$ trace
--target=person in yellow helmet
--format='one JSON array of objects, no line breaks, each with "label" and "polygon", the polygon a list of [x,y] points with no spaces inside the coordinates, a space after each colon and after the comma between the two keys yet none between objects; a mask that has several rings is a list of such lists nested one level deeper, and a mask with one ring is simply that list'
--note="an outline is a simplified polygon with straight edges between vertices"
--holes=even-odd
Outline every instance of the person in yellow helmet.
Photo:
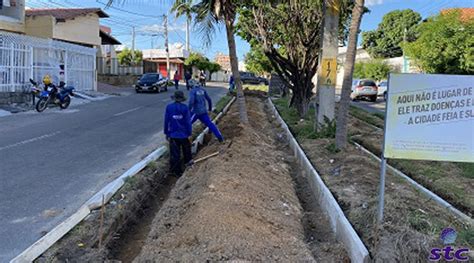
[{"label": "person in yellow helmet", "polygon": [[50,86],[51,88],[50,94],[51,98],[56,98],[57,93],[58,89],[57,88],[52,82],[50,75],[45,75],[43,78],[44,90],[47,91]]},{"label": "person in yellow helmet", "polygon": [[45,75],[43,78],[43,83],[45,86],[46,87],[50,85],[51,85],[52,81],[51,83],[51,77],[49,75]]}]

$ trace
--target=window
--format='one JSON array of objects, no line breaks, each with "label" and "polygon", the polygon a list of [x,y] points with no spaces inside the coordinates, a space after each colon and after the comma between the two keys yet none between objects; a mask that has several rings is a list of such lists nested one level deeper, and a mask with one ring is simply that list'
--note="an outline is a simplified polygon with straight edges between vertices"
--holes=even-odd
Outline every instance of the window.
[{"label": "window", "polygon": [[373,81],[368,80],[365,80],[361,81],[360,85],[363,86],[376,86],[375,82]]}]

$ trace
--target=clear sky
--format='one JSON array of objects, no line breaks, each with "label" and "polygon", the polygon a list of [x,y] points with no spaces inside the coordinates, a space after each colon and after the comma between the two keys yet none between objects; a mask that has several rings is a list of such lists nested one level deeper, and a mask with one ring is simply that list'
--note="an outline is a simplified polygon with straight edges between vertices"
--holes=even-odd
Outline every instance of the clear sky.
[{"label": "clear sky", "polygon": [[[27,6],[33,8],[90,7],[102,7],[110,16],[110,18],[101,19],[101,23],[112,28],[113,35],[125,45],[130,47],[132,42],[132,28],[135,27],[136,33],[136,47],[142,49],[147,49],[152,47],[159,48],[164,48],[164,38],[161,36],[156,36],[156,32],[162,29],[162,15],[167,13],[173,0],[115,0],[117,3],[112,7],[105,10],[105,4],[108,0],[26,0]],[[453,7],[474,7],[474,0],[366,0],[366,6],[372,11],[368,14],[364,15],[362,22],[361,29],[363,31],[375,29],[380,22],[384,14],[397,9],[413,9],[421,14],[423,18],[437,14],[441,9]],[[196,32],[191,31],[191,48],[204,54],[213,60],[216,53],[221,52],[226,54],[228,53],[225,29],[221,26],[216,32],[210,47],[204,47],[201,36]],[[170,31],[170,44],[175,43],[185,43],[185,22],[184,18],[176,18],[171,14],[169,23]],[[240,60],[249,49],[248,44],[237,36],[237,51]]]}]

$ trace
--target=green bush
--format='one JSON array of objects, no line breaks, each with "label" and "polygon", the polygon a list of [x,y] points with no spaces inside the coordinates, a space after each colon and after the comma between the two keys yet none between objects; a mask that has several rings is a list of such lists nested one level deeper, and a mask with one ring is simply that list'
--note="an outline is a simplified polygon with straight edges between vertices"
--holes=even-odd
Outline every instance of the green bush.
[{"label": "green bush", "polygon": [[353,77],[361,79],[371,79],[377,81],[384,80],[382,79],[387,79],[389,72],[393,72],[393,68],[384,61],[379,59],[375,59],[367,62],[359,62],[355,64]]}]

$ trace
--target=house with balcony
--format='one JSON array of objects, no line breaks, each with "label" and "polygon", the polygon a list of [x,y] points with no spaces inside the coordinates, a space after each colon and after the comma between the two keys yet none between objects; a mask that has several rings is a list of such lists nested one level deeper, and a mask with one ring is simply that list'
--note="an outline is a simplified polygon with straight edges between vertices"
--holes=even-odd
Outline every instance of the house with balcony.
[{"label": "house with balcony", "polygon": [[[161,74],[166,77],[168,77],[167,68],[167,58],[165,49],[146,49],[142,51],[143,55],[143,59],[146,65],[145,72],[157,72]],[[174,78],[174,74],[177,70],[182,79],[184,75],[184,64],[185,60],[189,57],[189,51],[181,44],[176,44],[171,46],[170,47],[169,51],[170,73],[169,78]]]},{"label": "house with balcony", "polygon": [[108,33],[100,29],[100,19],[109,16],[99,8],[78,8],[66,9],[62,8],[46,9],[31,9],[25,10],[25,0],[0,0],[2,4],[0,10],[0,57],[5,59],[0,59],[0,103],[21,102],[30,89],[29,78],[39,80],[45,75],[50,75],[55,83],[63,81],[79,90],[95,90],[97,86],[96,56],[101,56],[102,45],[115,45],[120,43]]}]

